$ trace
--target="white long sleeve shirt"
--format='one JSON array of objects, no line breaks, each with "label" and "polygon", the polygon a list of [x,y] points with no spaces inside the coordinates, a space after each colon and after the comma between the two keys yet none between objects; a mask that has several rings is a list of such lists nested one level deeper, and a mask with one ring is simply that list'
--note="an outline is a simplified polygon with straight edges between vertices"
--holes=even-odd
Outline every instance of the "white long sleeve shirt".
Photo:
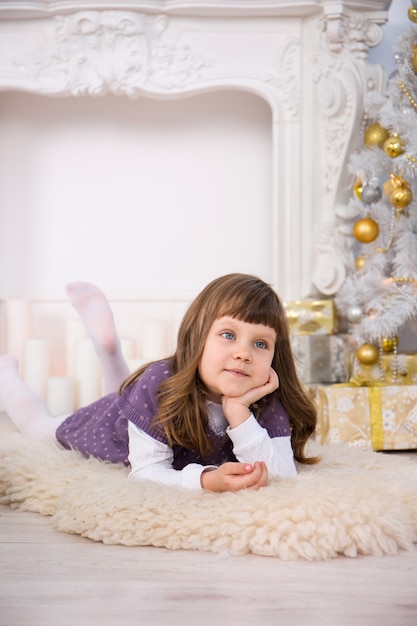
[{"label": "white long sleeve shirt", "polygon": [[[253,464],[257,461],[265,461],[270,477],[293,477],[297,475],[291,444],[291,440],[289,436],[271,438],[266,429],[259,424],[252,413],[245,422],[235,428],[230,428],[220,405],[208,402],[210,428],[218,434],[226,432],[233,444],[233,452],[238,461]],[[189,464],[181,470],[174,469],[172,465],[174,457],[173,450],[167,445],[154,439],[129,421],[128,427],[129,443],[129,461],[131,468],[129,478],[136,479],[148,479],[168,485],[179,485],[194,489],[201,489],[201,474],[206,470],[214,467],[193,463]]]}]

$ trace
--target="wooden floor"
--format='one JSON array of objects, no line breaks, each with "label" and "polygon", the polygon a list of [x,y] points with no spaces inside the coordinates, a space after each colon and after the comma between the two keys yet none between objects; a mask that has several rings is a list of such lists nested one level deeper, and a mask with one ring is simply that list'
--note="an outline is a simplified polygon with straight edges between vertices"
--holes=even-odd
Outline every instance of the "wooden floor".
[{"label": "wooden floor", "polygon": [[271,558],[250,555],[238,557],[188,551],[170,551],[158,548],[108,546],[75,536],[55,532],[48,518],[0,506],[0,625],[5,626],[98,626],[163,625],[188,624],[198,626],[234,625],[385,626],[417,626],[417,551],[382,557],[339,558],[323,562],[286,562]]},{"label": "wooden floor", "polygon": [[[79,537],[54,531],[50,518],[0,506],[0,626],[107,626],[174,625],[213,626],[241,625],[266,626],[417,626],[417,549],[393,556],[348,558],[344,557],[318,562],[288,562],[273,558],[250,555],[238,557],[193,551],[173,551],[157,548],[110,546]],[[410,455],[417,462],[417,452]]]}]

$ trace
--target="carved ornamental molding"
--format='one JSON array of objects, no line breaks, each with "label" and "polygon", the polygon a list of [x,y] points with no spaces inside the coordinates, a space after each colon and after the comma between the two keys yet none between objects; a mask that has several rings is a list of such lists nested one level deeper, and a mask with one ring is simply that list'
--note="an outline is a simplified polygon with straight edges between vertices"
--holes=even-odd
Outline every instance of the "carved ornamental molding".
[{"label": "carved ornamental molding", "polygon": [[48,29],[48,41],[43,40],[31,50],[18,53],[12,61],[23,83],[40,93],[55,93],[74,96],[87,95],[95,96],[110,93],[135,97],[145,93],[179,92],[196,83],[200,78],[202,69],[212,65],[214,60],[185,45],[164,43],[163,37],[169,18],[162,16],[155,17],[142,14],[117,11],[83,11],[67,16],[54,16]]},{"label": "carved ornamental molding", "polygon": [[[211,40],[214,34],[204,29],[199,35],[204,42],[203,46],[170,41],[169,28],[173,20],[167,16],[118,11],[82,11],[66,16],[55,16],[46,24],[44,33],[35,33],[31,38],[31,46],[9,55],[9,61],[15,69],[14,87],[43,94],[73,96],[98,96],[110,93],[132,97],[182,95],[187,93],[234,85],[256,91],[263,96],[268,95],[270,100],[279,102],[290,118],[297,117],[300,104],[300,39],[283,35],[278,45],[271,41],[269,55],[264,57],[261,64],[249,69],[246,57],[228,67]],[[230,35],[226,30],[225,39]]]}]

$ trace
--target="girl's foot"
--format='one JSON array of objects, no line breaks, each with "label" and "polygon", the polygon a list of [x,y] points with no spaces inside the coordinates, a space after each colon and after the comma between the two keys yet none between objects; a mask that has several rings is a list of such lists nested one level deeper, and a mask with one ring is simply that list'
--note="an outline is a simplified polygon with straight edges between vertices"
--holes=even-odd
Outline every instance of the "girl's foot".
[{"label": "girl's foot", "polygon": [[67,285],[66,292],[70,302],[77,311],[84,323],[102,365],[104,377],[104,387],[105,393],[117,391],[120,385],[130,372],[122,353],[120,343],[116,329],[113,315],[106,297],[100,289],[91,283],[83,282],[75,282]]}]

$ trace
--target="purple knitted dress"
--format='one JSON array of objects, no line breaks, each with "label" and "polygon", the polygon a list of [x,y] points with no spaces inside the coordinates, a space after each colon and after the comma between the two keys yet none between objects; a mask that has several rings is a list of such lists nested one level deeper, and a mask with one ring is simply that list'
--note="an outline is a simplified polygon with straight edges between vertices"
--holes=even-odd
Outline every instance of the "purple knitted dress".
[{"label": "purple knitted dress", "polygon": [[[128,456],[128,420],[152,437],[163,443],[168,444],[164,433],[151,423],[158,409],[157,398],[157,390],[161,382],[171,376],[169,361],[163,360],[152,364],[136,382],[130,386],[120,395],[116,392],[108,395],[69,416],[57,429],[56,436],[59,443],[67,449],[74,449],[89,457],[91,456],[104,461],[129,465]],[[226,433],[218,435],[208,428],[207,435],[213,443],[213,452],[208,456],[203,457],[199,451],[187,449],[176,444],[173,448],[174,456],[173,469],[181,469],[190,463],[199,463],[205,465],[219,465],[225,462],[237,460],[232,451],[232,442]],[[278,402],[266,410],[257,420],[266,429],[271,437],[289,436],[291,434],[288,415],[280,403]]]}]

